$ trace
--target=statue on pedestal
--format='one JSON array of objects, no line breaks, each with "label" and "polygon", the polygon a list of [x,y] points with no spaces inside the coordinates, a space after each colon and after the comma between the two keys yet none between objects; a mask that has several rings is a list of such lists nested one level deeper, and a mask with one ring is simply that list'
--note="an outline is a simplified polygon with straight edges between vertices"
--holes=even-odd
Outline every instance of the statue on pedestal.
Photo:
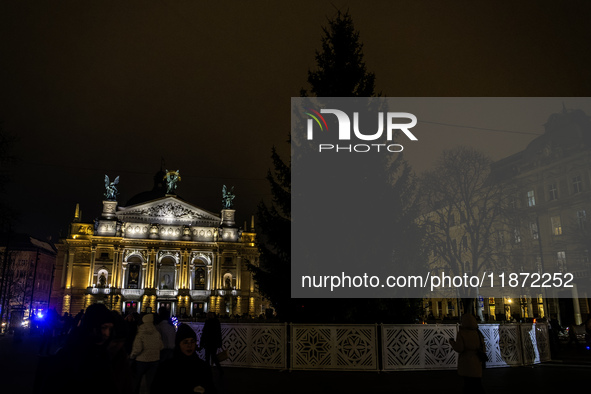
[{"label": "statue on pedestal", "polygon": [[223,194],[222,203],[222,208],[225,209],[232,209],[233,207],[233,200],[235,196],[233,192],[234,187],[230,190],[227,189],[226,185],[223,185],[222,194]]},{"label": "statue on pedestal", "polygon": [[113,182],[110,182],[109,178],[106,174],[105,177],[105,183],[106,191],[104,195],[105,195],[106,199],[111,201],[115,201],[118,194],[119,194],[117,190],[116,186],[119,182],[119,176],[117,176]]},{"label": "statue on pedestal", "polygon": [[167,184],[167,194],[174,194],[176,190],[177,186],[177,182],[181,181],[179,170],[175,171],[170,171],[166,170],[166,174],[164,178],[166,180]]}]

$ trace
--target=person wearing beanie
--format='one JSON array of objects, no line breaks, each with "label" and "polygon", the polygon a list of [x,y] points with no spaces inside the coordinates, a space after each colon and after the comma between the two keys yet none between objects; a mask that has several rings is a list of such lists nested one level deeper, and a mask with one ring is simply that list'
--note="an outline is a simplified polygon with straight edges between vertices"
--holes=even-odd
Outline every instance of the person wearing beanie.
[{"label": "person wearing beanie", "polygon": [[181,324],[176,331],[174,353],[172,359],[164,361],[160,364],[156,373],[152,387],[151,394],[162,394],[166,393],[185,394],[193,393],[212,394],[217,393],[213,380],[210,367],[196,355],[197,341],[197,337],[195,332],[188,324]]},{"label": "person wearing beanie", "polygon": [[148,388],[151,386],[158,364],[160,357],[160,352],[163,346],[160,334],[157,330],[153,323],[154,319],[154,315],[150,313],[142,316],[142,324],[138,327],[138,331],[133,343],[132,350],[130,358],[135,361],[136,392],[140,392],[143,377],[145,376],[146,384]]}]

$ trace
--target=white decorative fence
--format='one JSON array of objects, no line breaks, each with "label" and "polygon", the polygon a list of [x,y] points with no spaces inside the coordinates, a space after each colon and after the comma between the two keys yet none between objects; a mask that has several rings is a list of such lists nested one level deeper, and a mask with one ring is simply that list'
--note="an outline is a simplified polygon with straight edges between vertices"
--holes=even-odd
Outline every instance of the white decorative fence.
[{"label": "white decorative fence", "polygon": [[293,324],[291,328],[291,369],[298,370],[306,369],[341,370],[378,370],[377,343],[377,325],[297,325]]},{"label": "white decorative fence", "polygon": [[[287,369],[287,324],[263,324],[241,323],[223,323],[222,328],[223,348],[227,350],[229,357],[226,361],[222,362],[223,365],[254,368]],[[203,326],[203,323],[187,323],[196,331],[198,339],[200,338]],[[204,349],[199,354],[204,360]]]},{"label": "white decorative fence", "polygon": [[444,369],[451,369],[456,368],[457,360],[457,354],[449,344],[449,338],[456,338],[457,325],[438,325],[382,325],[382,357],[384,370]]},{"label": "white decorative fence", "polygon": [[[449,344],[449,339],[456,337],[458,325],[326,325],[292,324],[279,324],[222,323],[223,344],[230,358],[222,363],[227,366],[275,369],[365,371],[428,370],[455,369],[458,357]],[[483,333],[489,358],[488,367],[500,367],[537,364],[551,359],[547,324],[480,324],[479,329]],[[200,338],[203,323],[188,323]],[[204,357],[203,351],[199,356]]]}]

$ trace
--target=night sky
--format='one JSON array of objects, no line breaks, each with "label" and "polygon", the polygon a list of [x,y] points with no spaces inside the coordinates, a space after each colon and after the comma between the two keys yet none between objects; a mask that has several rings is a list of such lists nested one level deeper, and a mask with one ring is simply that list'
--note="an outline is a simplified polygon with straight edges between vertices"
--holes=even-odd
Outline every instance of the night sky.
[{"label": "night sky", "polygon": [[[270,165],[270,151],[274,144],[285,158],[289,153],[290,98],[306,87],[307,71],[315,66],[313,52],[321,47],[321,26],[339,10],[349,10],[363,43],[367,68],[376,74],[376,87],[384,96],[411,97],[591,96],[590,5],[580,1],[565,3],[552,1],[492,2],[475,6],[473,2],[379,1],[299,1],[295,2],[245,1],[181,1],[5,1],[0,4],[0,118],[5,131],[18,137],[14,152],[18,159],[7,199],[21,214],[18,230],[43,238],[64,235],[78,202],[85,222],[100,215],[105,175],[120,176],[120,205],[124,205],[129,198],[152,187],[152,178],[165,158],[165,169],[180,170],[182,180],[176,192],[188,202],[219,215],[222,185],[235,186],[237,221],[240,226],[254,214],[257,202],[270,197],[265,175]],[[584,101],[560,99],[537,112],[485,121],[476,114],[468,114],[465,125],[531,132],[527,134],[490,132],[433,125],[407,156],[417,170],[427,169],[442,149],[462,143],[478,147],[498,159],[521,150],[535,137],[550,114],[561,110],[563,100],[568,108],[580,108],[591,114]],[[430,122],[449,123],[444,114]]]}]

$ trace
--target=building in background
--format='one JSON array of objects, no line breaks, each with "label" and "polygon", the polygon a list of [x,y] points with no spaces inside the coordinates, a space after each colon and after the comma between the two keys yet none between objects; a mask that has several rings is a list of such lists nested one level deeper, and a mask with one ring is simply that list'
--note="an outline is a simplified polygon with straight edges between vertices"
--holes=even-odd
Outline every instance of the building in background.
[{"label": "building in background", "polygon": [[111,309],[120,311],[125,314],[131,312],[155,312],[162,307],[168,308],[173,316],[196,316],[209,311],[221,314],[258,316],[266,307],[255,289],[255,283],[247,267],[249,263],[258,264],[258,251],[255,245],[254,218],[249,232],[244,231],[234,224],[233,193],[224,186],[223,207],[220,216],[204,210],[176,196],[176,187],[181,178],[178,171],[160,172],[155,175],[153,189],[134,196],[123,206],[119,206],[117,199],[118,178],[112,182],[105,178],[106,190],[102,216],[91,223],[81,222],[78,206],[67,237],[58,244],[57,266],[51,305],[63,312],[76,313],[94,303],[104,303]]},{"label": "building in background", "polygon": [[[562,325],[580,324],[591,316],[588,297],[591,286],[591,268],[589,257],[591,246],[591,223],[586,219],[591,205],[591,120],[583,111],[563,108],[562,112],[551,115],[545,125],[545,132],[530,143],[524,150],[491,164],[491,177],[506,193],[500,196],[499,204],[507,213],[493,224],[493,232],[487,233],[487,242],[494,247],[493,254],[495,261],[491,268],[494,275],[506,273],[502,297],[480,297],[479,302],[484,320],[522,320],[557,316]],[[468,251],[474,246],[470,244],[470,235],[466,227],[466,213],[462,211],[464,204],[448,200],[445,215],[438,215],[438,211],[432,209],[425,212],[422,221],[436,227],[441,225],[441,216],[445,221],[448,249]],[[426,299],[424,305],[427,315],[437,319],[457,317],[460,313],[459,295],[450,289],[448,298]],[[538,287],[509,286],[509,273],[539,275]],[[445,268],[432,252],[430,262],[434,275]],[[552,283],[561,282],[573,287],[548,286],[548,277]]]},{"label": "building in background", "polygon": [[591,267],[589,263],[589,251],[591,247],[591,226],[587,219],[587,213],[591,207],[591,119],[582,110],[568,110],[564,107],[562,112],[551,115],[545,125],[545,133],[531,142],[523,151],[494,163],[493,171],[501,181],[509,182],[515,186],[516,194],[512,203],[519,212],[508,240],[511,244],[512,262],[519,272],[533,272],[545,275],[551,274],[554,282],[554,273],[561,274],[565,282],[573,275],[572,287],[540,287],[536,294],[522,294],[519,302],[521,309],[528,308],[530,316],[543,315],[544,299],[548,300],[546,314],[556,314],[562,324],[580,324],[590,316],[588,299],[591,279]]},{"label": "building in background", "polygon": [[0,288],[0,313],[3,327],[14,326],[22,323],[26,324],[31,317],[48,309],[49,305],[53,274],[57,252],[55,246],[50,242],[37,239],[25,234],[7,233],[0,236]]}]

